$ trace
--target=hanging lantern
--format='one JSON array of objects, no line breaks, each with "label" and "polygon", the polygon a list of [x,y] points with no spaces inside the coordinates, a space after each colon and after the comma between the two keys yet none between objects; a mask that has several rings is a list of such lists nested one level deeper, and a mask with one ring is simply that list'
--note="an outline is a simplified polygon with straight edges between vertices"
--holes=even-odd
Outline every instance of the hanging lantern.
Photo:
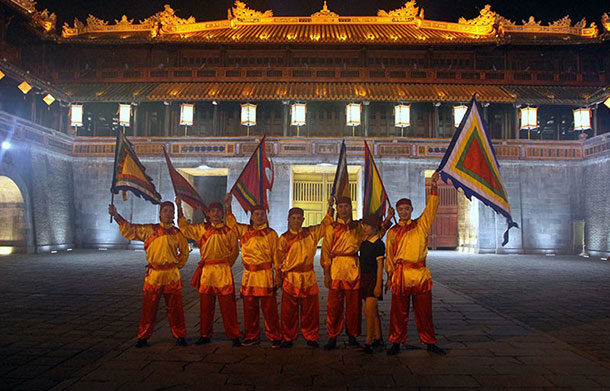
[{"label": "hanging lantern", "polygon": [[399,127],[402,128],[410,126],[410,105],[399,104],[399,105],[394,106],[395,127]]},{"label": "hanging lantern", "polygon": [[22,92],[24,95],[28,93],[32,88],[31,84],[30,86],[26,81],[23,81],[22,83],[18,85],[18,87]]},{"label": "hanging lantern", "polygon": [[241,125],[244,125],[248,127],[256,125],[256,105],[251,103],[241,104]]},{"label": "hanging lantern", "polygon": [[0,70],[0,80],[4,78],[5,74]]},{"label": "hanging lantern", "polygon": [[78,127],[83,126],[83,107],[84,106],[80,105],[71,104],[70,107],[70,122],[72,127]]},{"label": "hanging lantern", "polygon": [[537,108],[535,107],[520,108],[521,114],[521,129],[534,129],[538,127],[537,122]]},{"label": "hanging lantern", "polygon": [[610,96],[604,103],[604,105],[610,109]]},{"label": "hanging lantern", "polygon": [[306,110],[307,112],[306,104],[302,103],[295,103],[291,105],[291,126],[304,126],[306,123]]},{"label": "hanging lantern", "polygon": [[180,109],[180,125],[191,126],[193,125],[194,108],[194,104],[190,104],[182,103]]},{"label": "hanging lantern", "polygon": [[463,105],[453,106],[454,126],[458,128],[468,108],[467,106]]},{"label": "hanging lantern", "polygon": [[43,100],[49,107],[55,100],[55,99],[51,94],[47,94],[43,99]]},{"label": "hanging lantern", "polygon": [[590,108],[580,108],[573,111],[574,115],[574,130],[579,130],[583,131],[586,130],[591,129],[590,112]]},{"label": "hanging lantern", "polygon": [[119,125],[122,126],[130,126],[131,110],[131,105],[129,104],[119,104]]},{"label": "hanging lantern", "polygon": [[346,122],[347,126],[351,126],[353,127],[361,125],[361,104],[355,103],[351,103],[346,105]]}]

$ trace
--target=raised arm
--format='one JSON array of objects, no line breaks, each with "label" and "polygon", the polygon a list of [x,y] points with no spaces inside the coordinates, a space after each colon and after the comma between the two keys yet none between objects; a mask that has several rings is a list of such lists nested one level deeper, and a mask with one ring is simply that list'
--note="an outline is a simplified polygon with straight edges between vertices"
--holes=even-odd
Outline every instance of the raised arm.
[{"label": "raised arm", "polygon": [[175,202],[177,206],[178,212],[178,226],[182,232],[187,238],[197,241],[199,240],[205,231],[205,224],[192,224],[188,222],[183,213],[182,204],[180,198],[176,198]]},{"label": "raised arm", "polygon": [[229,192],[225,197],[226,219],[225,224],[235,232],[239,239],[244,235],[248,228],[248,225],[238,223],[235,217],[232,212],[232,208],[231,204],[232,200],[232,196]]},{"label": "raised arm", "polygon": [[425,208],[423,212],[418,221],[426,230],[429,230],[433,222],[437,212],[439,204],[438,187],[437,183],[440,176],[440,174],[437,170],[431,177],[432,181],[430,195],[427,199]]},{"label": "raised arm", "polygon": [[315,243],[317,243],[324,236],[325,232],[332,222],[333,220],[333,209],[334,197],[330,197],[329,199],[327,213],[322,220],[320,224],[309,227],[310,231]]},{"label": "raised arm", "polygon": [[118,212],[115,206],[111,204],[108,208],[109,214],[113,216],[115,220],[120,226],[120,231],[121,235],[130,240],[145,241],[152,232],[150,225],[136,224],[132,224],[123,218]]}]

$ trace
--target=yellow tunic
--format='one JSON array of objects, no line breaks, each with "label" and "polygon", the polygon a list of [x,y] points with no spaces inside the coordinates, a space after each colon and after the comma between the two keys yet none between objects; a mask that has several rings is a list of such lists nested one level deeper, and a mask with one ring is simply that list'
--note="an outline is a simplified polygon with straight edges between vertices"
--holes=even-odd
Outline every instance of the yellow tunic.
[{"label": "yellow tunic", "polygon": [[228,214],[226,220],[226,224],[235,231],[240,241],[241,249],[242,264],[244,268],[240,293],[246,296],[270,296],[274,295],[274,288],[273,269],[279,272],[279,263],[276,256],[278,239],[277,233],[266,224],[256,227],[249,225],[237,223],[233,214]]},{"label": "yellow tunic", "polygon": [[171,224],[132,224],[126,221],[120,221],[120,231],[123,236],[130,240],[134,240],[143,241],[146,253],[146,259],[148,263],[145,280],[145,284],[160,286],[179,283],[181,279],[179,270],[184,266],[188,258],[189,252],[187,240],[180,230]]},{"label": "yellow tunic", "polygon": [[190,224],[183,215],[178,220],[179,227],[187,238],[197,241],[200,250],[202,269],[200,277],[200,283],[199,292],[207,294],[224,295],[234,294],[234,285],[231,267],[239,254],[239,250],[236,233],[230,228],[223,223],[217,224]]},{"label": "yellow tunic", "polygon": [[432,223],[438,210],[439,198],[437,194],[431,194],[428,198],[425,210],[418,219],[405,222],[400,222],[389,230],[386,242],[386,272],[392,276],[392,293],[399,295],[416,295],[430,291],[432,287],[432,281],[430,272],[426,264],[428,237]]},{"label": "yellow tunic", "polygon": [[296,297],[301,298],[312,295],[317,295],[319,291],[313,265],[318,242],[323,236],[327,228],[332,222],[332,216],[329,212],[324,218],[320,224],[301,229],[297,232],[291,229],[280,236],[278,246],[277,258],[280,262],[283,279],[282,288],[284,292]]}]

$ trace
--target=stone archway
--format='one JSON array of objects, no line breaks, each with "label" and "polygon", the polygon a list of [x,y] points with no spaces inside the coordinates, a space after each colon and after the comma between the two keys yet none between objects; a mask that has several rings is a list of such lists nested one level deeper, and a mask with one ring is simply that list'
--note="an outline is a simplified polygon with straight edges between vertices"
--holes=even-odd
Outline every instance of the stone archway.
[{"label": "stone archway", "polygon": [[25,203],[24,198],[17,184],[10,178],[6,176],[0,176],[0,212],[0,255],[7,255],[16,252],[27,252],[27,223]]}]

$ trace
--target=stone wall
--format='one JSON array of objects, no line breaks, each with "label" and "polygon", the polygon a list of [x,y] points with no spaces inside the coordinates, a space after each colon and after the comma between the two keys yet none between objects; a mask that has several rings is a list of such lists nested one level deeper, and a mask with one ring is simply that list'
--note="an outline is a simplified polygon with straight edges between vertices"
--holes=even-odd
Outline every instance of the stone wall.
[{"label": "stone wall", "polygon": [[593,255],[599,255],[607,257],[610,255],[610,157],[606,157],[585,162],[583,170],[582,180],[584,184],[582,202],[583,218],[585,222],[585,241],[586,251]]}]

